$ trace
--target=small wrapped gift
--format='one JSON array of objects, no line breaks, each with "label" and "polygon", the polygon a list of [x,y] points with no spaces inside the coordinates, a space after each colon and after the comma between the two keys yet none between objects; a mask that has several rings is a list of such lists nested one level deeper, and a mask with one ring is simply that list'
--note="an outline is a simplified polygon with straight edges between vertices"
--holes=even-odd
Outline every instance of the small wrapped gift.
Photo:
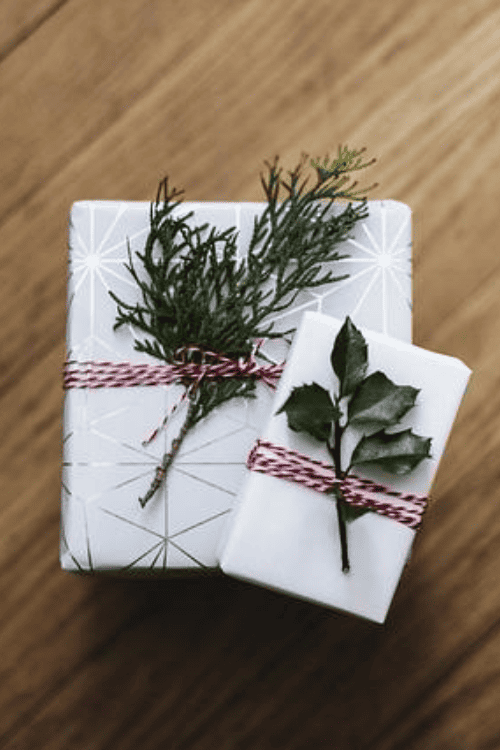
[{"label": "small wrapped gift", "polygon": [[[260,381],[256,399],[236,399],[217,408],[188,434],[157,495],[144,508],[139,504],[166,449],[178,433],[181,408],[176,410],[184,388],[177,383],[149,386],[86,388],[70,388],[65,394],[63,483],[60,557],[63,568],[70,571],[195,572],[216,570],[218,540],[246,472],[245,459],[268,416],[273,396],[272,388]],[[150,227],[150,203],[86,201],[74,203],[71,213],[67,340],[68,361],[149,364],[159,361],[134,349],[134,330],[129,325],[114,330],[118,308],[109,291],[133,304],[141,292],[125,266],[129,252],[143,251]],[[290,306],[272,319],[277,330],[293,329],[306,309],[339,316],[350,314],[356,323],[411,341],[410,279],[411,213],[406,205],[392,201],[369,201],[368,216],[355,227],[351,238],[338,248],[344,258],[332,264],[336,275],[349,274],[347,279],[300,294]],[[197,226],[207,222],[221,230],[231,227],[238,229],[238,252],[244,256],[256,219],[264,209],[263,203],[183,203],[177,212],[192,212]],[[271,362],[282,362],[288,351],[284,341],[267,340],[260,348]],[[171,415],[163,429],[159,429],[166,414]],[[159,435],[151,442],[147,440],[156,429]]]},{"label": "small wrapped gift", "polygon": [[[221,548],[221,569],[228,574],[383,623],[407,558],[450,430],[471,371],[456,358],[433,353],[377,333],[357,330],[355,326],[315,313],[307,312],[295,337],[266,429],[250,455],[248,476]],[[339,519],[339,501],[345,518],[342,525]]]}]

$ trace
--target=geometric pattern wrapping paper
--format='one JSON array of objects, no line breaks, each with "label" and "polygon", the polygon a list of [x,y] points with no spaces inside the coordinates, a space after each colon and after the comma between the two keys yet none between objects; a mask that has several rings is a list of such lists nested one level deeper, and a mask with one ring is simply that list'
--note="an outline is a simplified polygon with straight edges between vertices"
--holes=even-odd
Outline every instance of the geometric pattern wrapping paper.
[{"label": "geometric pattern wrapping paper", "polygon": [[[183,573],[216,570],[219,540],[247,470],[245,466],[247,454],[268,419],[274,394],[268,386],[258,383],[256,400],[238,399],[223,405],[188,433],[162,487],[143,509],[137,500],[149,486],[153,473],[179,428],[179,414],[174,414],[157,438],[146,446],[141,445],[177,401],[183,389],[176,385],[125,388],[77,389],[65,391],[60,559],[63,568],[72,571]],[[138,299],[138,290],[123,264],[127,261],[127,240],[133,252],[143,249],[149,230],[149,202],[84,201],[73,204],[70,220],[67,337],[67,359],[124,362],[159,362],[133,349],[134,331],[125,326],[113,332],[117,307],[107,292],[111,289],[124,300]],[[369,216],[356,226],[352,237],[338,249],[350,257],[332,264],[335,275],[350,274],[346,280],[301,294],[289,309],[272,320],[279,331],[297,327],[304,311],[317,311],[343,319],[349,313],[355,324],[411,342],[411,211],[406,205],[393,201],[368,201]],[[236,226],[239,232],[238,253],[244,254],[252,232],[254,218],[264,209],[261,203],[183,203],[178,210],[193,211],[196,224],[209,222],[221,229]],[[283,341],[266,341],[260,349],[273,361],[280,362],[286,358],[287,346]]]}]

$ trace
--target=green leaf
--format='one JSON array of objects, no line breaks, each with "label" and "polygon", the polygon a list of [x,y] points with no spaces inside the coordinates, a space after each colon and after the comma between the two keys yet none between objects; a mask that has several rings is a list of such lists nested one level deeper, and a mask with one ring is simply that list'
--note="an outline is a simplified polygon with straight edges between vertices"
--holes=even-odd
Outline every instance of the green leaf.
[{"label": "green leaf", "polygon": [[352,393],[365,376],[368,364],[367,344],[362,334],[354,325],[348,315],[336,338],[331,355],[331,364],[340,382],[340,398]]},{"label": "green leaf", "polygon": [[294,388],[286,401],[276,413],[286,412],[289,428],[295,431],[308,433],[320,441],[327,441],[330,435],[333,421],[339,419],[341,415],[339,409],[332,401],[328,391],[315,383]]},{"label": "green leaf", "polygon": [[398,386],[383,373],[378,370],[360,383],[348,406],[348,424],[367,422],[376,423],[382,426],[387,427],[395,424],[414,406],[419,390],[410,386]]},{"label": "green leaf", "polygon": [[425,458],[430,457],[431,438],[424,438],[407,429],[393,434],[388,434],[383,429],[372,435],[363,437],[354,449],[351,459],[351,465],[370,464],[378,466],[387,471],[399,475],[403,475],[408,473],[412,470]]}]

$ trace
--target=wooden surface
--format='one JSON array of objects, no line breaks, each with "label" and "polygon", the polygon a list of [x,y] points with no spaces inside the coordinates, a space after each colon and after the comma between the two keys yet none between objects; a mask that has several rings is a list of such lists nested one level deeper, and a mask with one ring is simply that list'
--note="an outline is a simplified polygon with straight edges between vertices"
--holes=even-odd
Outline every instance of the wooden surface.
[{"label": "wooden surface", "polygon": [[[335,750],[497,750],[500,738],[500,5],[492,0],[392,0],[387,3],[307,0],[3,0],[0,6],[1,505],[0,518],[0,750],[158,750],[199,750],[331,748]],[[72,200],[90,198],[151,199],[164,172],[194,200],[260,200],[258,173],[264,159],[279,153],[291,167],[303,149],[314,155],[332,152],[340,142],[366,146],[379,162],[370,172],[381,185],[372,197],[405,200],[414,210],[414,337],[417,344],[462,358],[475,371],[434,486],[434,501],[384,628],[228,579],[149,582],[73,577],[59,570],[58,553],[62,391],[60,375],[64,349],[67,214]]]}]

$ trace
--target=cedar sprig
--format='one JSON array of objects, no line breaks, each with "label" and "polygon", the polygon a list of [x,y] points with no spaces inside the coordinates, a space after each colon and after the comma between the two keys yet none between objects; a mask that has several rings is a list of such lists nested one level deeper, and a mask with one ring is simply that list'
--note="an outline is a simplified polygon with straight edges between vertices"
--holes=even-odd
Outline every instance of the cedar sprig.
[{"label": "cedar sprig", "polygon": [[[170,187],[166,178],[162,181],[150,210],[150,229],[143,252],[136,252],[134,259],[129,245],[127,269],[140,290],[140,301],[129,304],[110,291],[118,309],[114,329],[126,324],[145,334],[134,342],[135,349],[168,363],[176,361],[179,351],[191,347],[198,352],[187,356],[203,356],[203,352],[214,352],[236,359],[250,357],[256,339],[284,337],[292,331],[276,331],[270,318],[291,305],[300,292],[344,279],[347,275],[337,275],[323,266],[348,256],[339,254],[338,245],[350,237],[356,224],[368,215],[366,198],[350,192],[345,183],[345,173],[363,168],[357,159],[360,152],[342,149],[345,165],[328,176],[311,181],[305,173],[308,157],[304,155],[294,169],[284,173],[277,158],[265,164],[266,172],[260,176],[266,199],[266,207],[255,220],[247,254],[241,259],[237,253],[237,228],[221,230],[207,224],[196,226],[192,212],[180,212],[182,192]],[[145,504],[158,488],[189,429],[219,406],[235,397],[254,397],[256,384],[252,378],[203,380],[197,386],[184,382],[189,405],[180,434],[183,438],[174,440],[141,504]],[[355,199],[336,211],[331,210],[336,200]]]},{"label": "cedar sprig", "polygon": [[340,197],[351,200],[357,200],[371,190],[378,186],[377,182],[366,188],[357,188],[359,182],[355,181],[348,185],[350,179],[347,175],[366,168],[375,163],[375,157],[365,162],[363,155],[367,149],[351,150],[346,146],[339,145],[337,155],[329,162],[328,156],[325,156],[322,161],[319,157],[315,160],[311,160],[311,164],[316,170],[319,182],[334,180]]}]

